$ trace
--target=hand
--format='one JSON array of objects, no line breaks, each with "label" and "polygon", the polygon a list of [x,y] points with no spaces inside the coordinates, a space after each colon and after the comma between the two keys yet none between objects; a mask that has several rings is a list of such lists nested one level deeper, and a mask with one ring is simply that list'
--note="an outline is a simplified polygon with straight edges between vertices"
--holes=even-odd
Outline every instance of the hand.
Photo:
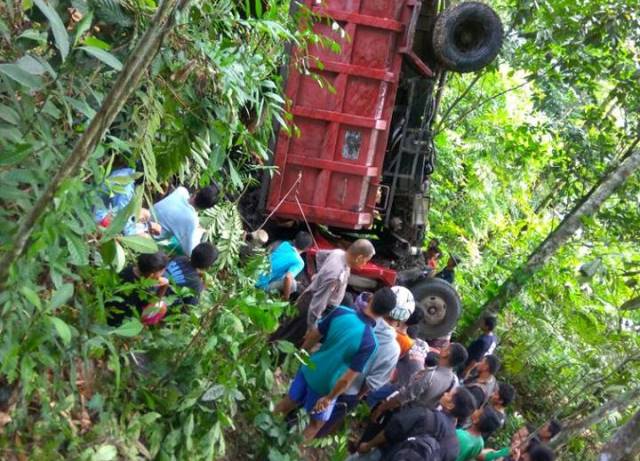
[{"label": "hand", "polygon": [[369,443],[365,442],[364,442],[360,444],[357,451],[359,452],[357,453],[364,454],[369,453],[373,448]]},{"label": "hand", "polygon": [[162,229],[160,225],[159,224],[154,222],[150,222],[149,225],[149,233],[152,235],[160,235],[160,234],[162,231]]},{"label": "hand", "polygon": [[326,410],[332,402],[332,399],[327,396],[320,398],[316,403],[313,409],[314,414],[315,413],[320,413]]},{"label": "hand", "polygon": [[165,277],[162,276],[158,278],[158,281],[157,286],[159,287],[168,286],[169,284],[169,280]]},{"label": "hand", "polygon": [[517,461],[519,461],[521,457],[521,450],[518,446],[518,448],[512,448],[510,451],[511,458]]}]

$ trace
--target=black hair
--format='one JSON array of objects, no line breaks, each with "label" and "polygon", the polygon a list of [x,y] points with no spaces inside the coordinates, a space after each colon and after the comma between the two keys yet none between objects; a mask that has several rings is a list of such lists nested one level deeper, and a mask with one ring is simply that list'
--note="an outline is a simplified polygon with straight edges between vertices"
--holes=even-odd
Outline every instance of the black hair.
[{"label": "black hair", "polygon": [[435,352],[431,351],[429,353],[428,351],[425,361],[425,367],[429,368],[437,366],[439,362],[439,354]]},{"label": "black hair", "polygon": [[303,251],[307,249],[312,245],[313,241],[312,236],[307,232],[301,231],[296,234],[294,241],[294,245],[297,250]]},{"label": "black hair", "polygon": [[493,355],[487,355],[483,358],[487,363],[489,367],[489,372],[493,375],[494,375],[499,371],[501,363],[497,356]]},{"label": "black hair", "polygon": [[192,251],[190,259],[191,264],[194,268],[204,270],[210,268],[214,264],[218,257],[218,251],[216,247],[212,244],[208,242],[204,242],[197,245]]},{"label": "black hair", "polygon": [[512,403],[516,396],[516,392],[514,387],[507,383],[499,383],[498,392],[499,397],[501,402],[503,406],[507,406]]},{"label": "black hair", "polygon": [[497,411],[489,406],[485,406],[483,410],[482,414],[478,423],[478,430],[486,437],[490,435],[501,427],[501,419]]},{"label": "black hair", "polygon": [[396,304],[396,296],[394,292],[388,287],[383,287],[375,292],[373,296],[373,300],[371,308],[373,313],[380,316],[384,316],[388,314],[395,308]]},{"label": "black hair", "polygon": [[471,394],[473,396],[474,404],[474,409],[480,408],[485,401],[486,397],[484,390],[478,386],[472,385],[466,388]]},{"label": "black hair", "polygon": [[340,304],[342,306],[353,308],[355,304],[354,298],[352,294],[349,292],[345,292],[345,294]]},{"label": "black hair", "polygon": [[549,433],[550,433],[551,438],[555,437],[562,429],[562,425],[558,420],[554,419],[551,419],[547,424]]},{"label": "black hair", "polygon": [[463,387],[458,387],[454,390],[453,401],[454,407],[450,412],[453,416],[459,419],[463,419],[468,417],[475,409],[475,400],[469,390]]},{"label": "black hair", "polygon": [[484,325],[489,331],[493,331],[495,329],[497,322],[497,318],[492,316],[487,316],[489,317],[485,317],[483,321]]},{"label": "black hair", "polygon": [[405,323],[407,326],[418,325],[424,320],[425,314],[424,310],[419,306],[415,306],[415,308],[413,312],[406,321]]},{"label": "black hair", "polygon": [[548,447],[542,444],[538,444],[530,447],[527,451],[530,461],[552,461],[555,459],[555,455],[553,451]]},{"label": "black hair", "polygon": [[449,357],[448,359],[450,367],[455,369],[467,362],[468,357],[468,353],[466,349],[462,344],[458,343],[450,343],[449,348]]},{"label": "black hair", "polygon": [[197,192],[195,196],[194,203],[195,208],[200,209],[207,209],[212,207],[216,204],[218,200],[219,190],[217,185],[213,184],[209,186],[201,189]]},{"label": "black hair", "polygon": [[412,325],[407,327],[407,335],[412,339],[417,339],[420,333],[420,329],[418,325]]},{"label": "black hair", "polygon": [[168,262],[168,258],[163,251],[159,251],[155,253],[144,253],[139,255],[137,259],[137,266],[140,272],[144,276],[148,276],[165,268]]}]

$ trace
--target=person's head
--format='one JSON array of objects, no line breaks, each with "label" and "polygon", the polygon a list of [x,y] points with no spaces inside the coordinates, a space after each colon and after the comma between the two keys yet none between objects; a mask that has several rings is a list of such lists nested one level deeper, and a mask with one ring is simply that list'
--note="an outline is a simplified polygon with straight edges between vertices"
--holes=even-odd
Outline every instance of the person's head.
[{"label": "person's head", "polygon": [[159,279],[162,275],[168,263],[168,258],[162,250],[155,253],[144,253],[139,255],[137,259],[137,267],[140,273],[140,275],[146,278]]},{"label": "person's head", "polygon": [[447,268],[450,269],[454,269],[459,263],[459,259],[457,256],[451,255],[450,254],[447,264]]},{"label": "person's head", "polygon": [[494,392],[491,397],[491,401],[494,406],[499,407],[505,407],[511,404],[515,398],[516,394],[514,387],[507,383],[499,383],[498,388]]},{"label": "person's head", "polygon": [[383,287],[375,292],[374,295],[370,297],[369,302],[365,310],[368,315],[373,318],[384,317],[388,315],[393,310],[396,305],[396,294],[388,287]]},{"label": "person's head", "polygon": [[456,369],[461,366],[466,362],[468,358],[468,354],[466,348],[462,344],[458,343],[450,343],[447,347],[443,348],[440,355],[440,366]]},{"label": "person's head", "polygon": [[483,359],[478,366],[479,373],[484,374],[495,375],[498,371],[500,367],[500,362],[498,358],[494,355],[486,355]]},{"label": "person's head", "polygon": [[483,318],[483,322],[482,327],[483,332],[488,333],[494,331],[495,327],[496,327],[497,321],[496,317],[490,316]]},{"label": "person's head", "polygon": [[212,244],[208,242],[204,242],[197,245],[192,251],[190,259],[191,265],[196,269],[204,271],[209,268],[214,264],[218,257],[218,251],[216,247]]},{"label": "person's head", "polygon": [[401,286],[393,286],[391,289],[395,295],[396,299],[396,304],[393,310],[388,315],[386,319],[389,324],[396,327],[406,323],[415,311],[415,301],[413,295],[409,289]]},{"label": "person's head", "polygon": [[469,391],[463,387],[457,387],[444,393],[441,398],[440,401],[442,408],[453,416],[459,419],[467,418],[475,409],[475,402],[473,397]]},{"label": "person's head", "polygon": [[209,186],[201,189],[193,196],[192,203],[196,209],[202,210],[207,209],[213,207],[217,203],[218,199],[219,191],[218,187],[214,184]]},{"label": "person's head", "polygon": [[313,240],[311,236],[308,232],[301,231],[296,234],[293,242],[294,246],[299,252],[303,252],[309,248],[313,244]]},{"label": "person's head", "polygon": [[524,461],[553,461],[555,458],[555,454],[548,446],[537,444],[532,446],[522,455],[521,460]]},{"label": "person's head", "polygon": [[547,443],[556,435],[562,430],[562,426],[560,422],[556,419],[552,419],[545,424],[538,432],[538,435],[542,442]]},{"label": "person's head", "polygon": [[431,352],[428,352],[426,357],[425,360],[425,367],[428,368],[434,367],[438,365],[439,363],[439,354],[433,351],[429,351]]},{"label": "person's head", "polygon": [[439,241],[437,238],[432,238],[429,243],[428,246],[428,248],[436,248],[438,247],[440,242]]},{"label": "person's head", "polygon": [[347,263],[350,268],[357,268],[361,267],[370,261],[375,254],[375,249],[371,241],[364,239],[358,239],[350,245],[347,251]]},{"label": "person's head", "polygon": [[471,416],[471,420],[474,427],[485,436],[491,435],[495,431],[500,428],[501,420],[498,412],[489,406],[484,406],[486,407],[474,411]]}]

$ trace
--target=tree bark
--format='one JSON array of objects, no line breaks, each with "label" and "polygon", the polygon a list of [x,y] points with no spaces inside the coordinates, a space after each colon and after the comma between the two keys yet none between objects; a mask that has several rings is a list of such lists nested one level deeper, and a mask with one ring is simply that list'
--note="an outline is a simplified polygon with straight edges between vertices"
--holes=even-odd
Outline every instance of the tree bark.
[{"label": "tree bark", "polygon": [[628,391],[615,399],[608,401],[597,409],[585,417],[578,420],[567,423],[563,429],[549,444],[551,448],[556,449],[562,446],[572,437],[580,433],[601,421],[613,412],[623,410],[640,398],[640,387]]},{"label": "tree bark", "polygon": [[7,282],[11,266],[23,253],[30,237],[37,223],[49,206],[63,181],[78,174],[127,100],[133,92],[158,51],[164,38],[173,26],[176,11],[186,5],[187,0],[164,0],[160,5],[149,26],[130,54],[124,66],[98,112],[77,142],[72,152],[59,167],[58,171],[32,208],[23,218],[16,229],[14,240],[0,260],[0,287],[4,287]]},{"label": "tree bark", "polygon": [[640,409],[632,416],[630,420],[619,429],[601,451],[598,457],[598,461],[620,461],[637,459],[636,457],[640,452]]},{"label": "tree bark", "polygon": [[596,213],[603,202],[613,194],[640,166],[640,149],[629,153],[622,162],[605,175],[601,179],[574,207],[553,232],[531,253],[526,262],[519,266],[501,286],[495,296],[484,304],[479,315],[473,323],[461,333],[460,337],[469,338],[482,326],[483,318],[488,315],[495,315],[507,306],[510,300],[517,296],[535,272],[545,264],[556,252],[563,245],[569,240],[582,225],[582,220]]}]

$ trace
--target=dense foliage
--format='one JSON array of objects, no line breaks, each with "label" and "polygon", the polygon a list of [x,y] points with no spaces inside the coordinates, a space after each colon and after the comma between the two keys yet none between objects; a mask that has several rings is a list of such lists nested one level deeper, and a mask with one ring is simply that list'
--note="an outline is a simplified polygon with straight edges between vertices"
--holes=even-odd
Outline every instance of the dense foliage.
[{"label": "dense foliage", "polygon": [[[266,163],[274,119],[287,124],[278,68],[286,61],[285,42],[296,41],[302,45],[319,39],[307,30],[298,30],[288,15],[289,1],[192,0],[182,11],[143,81],[79,175],[65,182],[31,237],[26,254],[13,266],[0,299],[0,459],[298,459],[296,434],[271,417],[270,408],[281,386],[274,372],[277,349],[265,346],[267,336],[286,307],[253,290],[253,281],[263,262],[260,257],[238,263],[243,228],[234,201]],[[450,75],[437,126],[438,161],[431,191],[430,232],[449,250],[464,256],[457,280],[465,308],[461,328],[471,322],[499,285],[610,167],[638,144],[640,22],[636,1],[495,0],[508,29],[505,50],[496,65],[478,75]],[[507,307],[499,322],[500,352],[507,366],[503,376],[519,388],[518,412],[529,421],[541,422],[554,415],[573,422],[640,383],[639,335],[640,311],[637,301],[640,270],[638,201],[640,180],[636,175],[604,206]],[[11,0],[0,4],[0,248],[7,251],[19,220],[34,202],[95,114],[157,6],[154,0]],[[148,241],[119,235],[123,220],[98,235],[91,211],[101,184],[115,166],[126,164],[144,171],[136,204],[150,203],[174,184],[221,184],[229,200],[209,213],[204,222],[222,254],[200,305],[189,312],[173,312],[163,327],[145,329],[136,319],[116,329],[105,327],[105,304],[116,295],[116,272],[139,253],[155,249]],[[567,442],[563,459],[587,459],[637,407],[637,401]],[[340,459],[344,440],[339,438],[324,451]],[[285,347],[285,372],[300,357]]]}]

